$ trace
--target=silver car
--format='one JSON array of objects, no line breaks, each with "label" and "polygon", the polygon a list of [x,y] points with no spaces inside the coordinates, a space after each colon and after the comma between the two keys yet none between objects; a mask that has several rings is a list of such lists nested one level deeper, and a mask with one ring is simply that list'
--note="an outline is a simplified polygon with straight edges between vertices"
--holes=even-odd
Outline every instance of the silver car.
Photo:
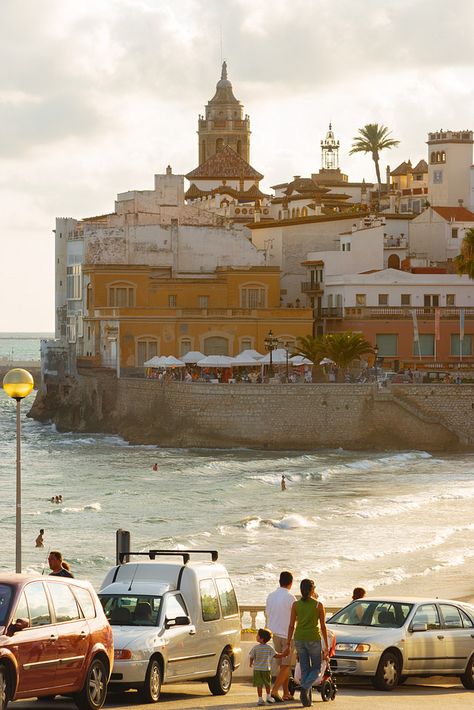
[{"label": "silver car", "polygon": [[371,677],[374,687],[386,691],[392,690],[410,676],[458,675],[466,689],[474,689],[474,606],[457,601],[426,598],[365,598],[353,602],[339,611],[328,620],[327,625],[336,635],[335,655],[331,660],[331,667],[336,674]]}]

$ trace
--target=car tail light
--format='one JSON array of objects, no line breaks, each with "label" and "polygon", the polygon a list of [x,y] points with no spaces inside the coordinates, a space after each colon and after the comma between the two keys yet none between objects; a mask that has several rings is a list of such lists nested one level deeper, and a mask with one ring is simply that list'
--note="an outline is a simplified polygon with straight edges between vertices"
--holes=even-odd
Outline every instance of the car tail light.
[{"label": "car tail light", "polygon": [[115,649],[114,652],[114,659],[117,660],[128,660],[132,658],[132,654],[130,650],[126,649]]}]

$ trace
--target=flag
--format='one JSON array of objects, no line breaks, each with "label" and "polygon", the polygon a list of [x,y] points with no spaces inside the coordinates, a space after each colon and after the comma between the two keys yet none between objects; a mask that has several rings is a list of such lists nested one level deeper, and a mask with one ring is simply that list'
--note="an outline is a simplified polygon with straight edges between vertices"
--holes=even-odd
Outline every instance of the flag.
[{"label": "flag", "polygon": [[465,310],[464,308],[460,308],[459,317],[460,315],[459,336],[460,341],[464,341],[464,335],[465,315]]},{"label": "flag", "polygon": [[440,341],[440,308],[435,308],[435,337],[436,341]]},{"label": "flag", "polygon": [[412,312],[413,328],[413,338],[415,342],[419,342],[419,334],[417,318],[416,311],[415,309],[412,309],[411,314]]}]

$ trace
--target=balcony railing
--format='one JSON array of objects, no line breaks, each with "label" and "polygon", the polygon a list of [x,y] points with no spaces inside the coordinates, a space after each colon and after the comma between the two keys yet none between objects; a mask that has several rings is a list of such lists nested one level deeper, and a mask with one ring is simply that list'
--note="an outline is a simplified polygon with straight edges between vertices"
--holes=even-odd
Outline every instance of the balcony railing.
[{"label": "balcony railing", "polygon": [[[412,319],[412,312],[414,311],[417,317],[421,319],[430,320],[434,319],[437,308],[433,307],[394,307],[384,306],[382,307],[346,307],[344,310],[344,317],[354,319],[378,319],[389,318],[402,320],[405,319]],[[459,319],[460,308],[452,307],[439,307],[440,319],[454,320]],[[474,308],[464,308],[465,319],[474,319]]]},{"label": "balcony railing", "polygon": [[301,282],[301,293],[323,293],[323,285],[319,282],[313,282]]},{"label": "balcony railing", "polygon": [[326,318],[343,318],[344,313],[344,309],[341,307],[332,307],[330,308],[322,308],[320,311],[321,317]]}]

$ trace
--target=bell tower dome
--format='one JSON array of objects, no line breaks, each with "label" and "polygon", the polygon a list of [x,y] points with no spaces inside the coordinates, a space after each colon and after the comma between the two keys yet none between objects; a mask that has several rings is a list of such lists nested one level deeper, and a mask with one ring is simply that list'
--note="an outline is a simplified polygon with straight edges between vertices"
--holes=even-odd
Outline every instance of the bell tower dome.
[{"label": "bell tower dome", "polygon": [[339,167],[339,140],[335,140],[334,134],[331,123],[329,123],[329,130],[328,130],[324,141],[321,141],[321,150],[322,170],[337,170]]},{"label": "bell tower dome", "polygon": [[227,65],[225,60],[222,65],[221,77],[216,86],[216,92],[205,108],[205,116],[200,115],[198,122],[199,152],[199,166],[211,157],[222,150],[224,146],[228,146],[248,163],[250,158],[250,120],[248,115],[243,116],[243,106],[234,96],[231,82],[227,76]]}]

